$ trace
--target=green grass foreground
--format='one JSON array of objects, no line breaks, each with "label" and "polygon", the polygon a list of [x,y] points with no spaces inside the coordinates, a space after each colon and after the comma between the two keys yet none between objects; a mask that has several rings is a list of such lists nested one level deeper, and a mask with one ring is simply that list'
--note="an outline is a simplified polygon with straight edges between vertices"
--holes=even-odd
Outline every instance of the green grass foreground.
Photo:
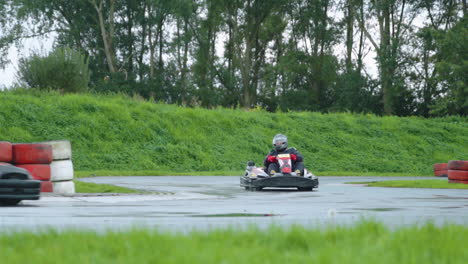
[{"label": "green grass foreground", "polygon": [[468,258],[468,252],[465,248],[468,242],[468,227],[450,224],[439,227],[429,224],[401,228],[391,231],[381,224],[373,222],[362,222],[352,227],[330,227],[322,229],[309,229],[297,226],[287,229],[272,227],[264,231],[253,228],[241,231],[236,229],[220,230],[205,232],[193,232],[189,234],[174,234],[142,229],[129,231],[99,233],[87,231],[56,231],[50,230],[38,233],[23,232],[15,233],[0,233],[0,258],[3,263],[29,263],[32,259],[35,264],[45,263],[201,263],[205,264],[216,263],[236,264],[241,263],[348,263],[356,263],[360,264],[371,263],[391,264],[400,263],[457,263],[464,264]]},{"label": "green grass foreground", "polygon": [[220,108],[210,109],[180,107],[118,95],[74,94],[61,95],[53,92],[19,91],[0,91],[0,139],[16,143],[66,139],[72,141],[74,168],[78,171],[125,171],[129,172],[152,171],[180,173],[221,171],[226,172],[236,172],[244,170],[247,160],[254,160],[258,165],[271,148],[271,139],[277,133],[283,133],[289,136],[290,145],[295,147],[304,154],[306,166],[319,176],[324,172],[339,172],[345,175],[368,174],[432,175],[432,164],[455,159],[465,159],[468,155],[468,117],[453,117],[428,119],[416,117],[380,117],[375,115],[342,113],[326,114],[311,112],[285,112],[271,113],[257,109],[249,111]]},{"label": "green grass foreground", "polygon": [[106,184],[100,184],[84,182],[76,180],[74,181],[75,185],[75,189],[76,193],[136,193],[144,193],[143,191],[122,187],[114,185]]},{"label": "green grass foreground", "polygon": [[424,188],[447,189],[468,189],[468,184],[453,183],[449,183],[447,179],[443,180],[439,180],[433,179],[435,180],[394,180],[384,181],[362,182],[350,182],[347,184],[365,184],[371,187],[386,187],[407,188]]}]

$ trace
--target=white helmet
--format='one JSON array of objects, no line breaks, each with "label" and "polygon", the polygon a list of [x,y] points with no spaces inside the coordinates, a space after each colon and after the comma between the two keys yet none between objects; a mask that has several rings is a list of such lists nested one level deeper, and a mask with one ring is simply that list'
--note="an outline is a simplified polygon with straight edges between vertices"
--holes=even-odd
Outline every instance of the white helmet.
[{"label": "white helmet", "polygon": [[288,140],[286,136],[282,134],[276,134],[273,139],[272,143],[275,149],[279,151],[283,151],[283,150],[287,149],[288,145]]}]

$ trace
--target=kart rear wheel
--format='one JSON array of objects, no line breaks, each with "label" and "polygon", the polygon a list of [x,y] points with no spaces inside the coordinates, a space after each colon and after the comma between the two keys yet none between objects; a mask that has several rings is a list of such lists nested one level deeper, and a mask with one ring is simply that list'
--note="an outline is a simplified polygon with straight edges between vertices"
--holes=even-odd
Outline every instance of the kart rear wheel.
[{"label": "kart rear wheel", "polygon": [[245,189],[245,190],[250,191],[260,191],[263,189],[260,187],[250,187],[246,186]]},{"label": "kart rear wheel", "polygon": [[298,187],[298,191],[312,191],[313,189],[313,187]]}]

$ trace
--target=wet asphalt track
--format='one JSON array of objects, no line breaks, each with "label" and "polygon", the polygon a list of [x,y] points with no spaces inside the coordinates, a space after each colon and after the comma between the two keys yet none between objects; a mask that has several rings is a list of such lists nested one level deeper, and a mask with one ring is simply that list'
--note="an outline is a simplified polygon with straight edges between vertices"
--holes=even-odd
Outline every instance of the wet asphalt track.
[{"label": "wet asphalt track", "polygon": [[[136,227],[156,227],[161,230],[181,231],[200,230],[230,226],[243,227],[253,224],[262,228],[272,223],[285,226],[296,224],[311,226],[322,226],[326,224],[349,224],[364,218],[382,221],[391,227],[423,223],[430,220],[437,224],[449,222],[468,225],[468,190],[437,189],[382,188],[343,184],[344,182],[398,179],[415,179],[408,177],[319,177],[320,184],[318,189],[311,192],[300,192],[289,190],[270,190],[259,192],[249,192],[239,187],[239,177],[211,176],[134,177],[102,177],[81,179],[88,182],[105,183],[151,191],[162,192],[162,195],[83,196],[71,197],[46,196],[37,201],[24,201],[21,205],[14,207],[0,207],[0,230],[34,230],[52,227],[57,229],[82,228],[102,231],[110,229],[118,230]],[[235,214],[259,214],[259,216],[235,216]]]}]

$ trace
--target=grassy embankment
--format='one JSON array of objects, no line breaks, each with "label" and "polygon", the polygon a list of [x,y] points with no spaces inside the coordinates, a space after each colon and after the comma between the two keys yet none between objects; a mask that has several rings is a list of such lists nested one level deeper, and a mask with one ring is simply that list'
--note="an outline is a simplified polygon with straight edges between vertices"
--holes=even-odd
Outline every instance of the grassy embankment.
[{"label": "grassy embankment", "polygon": [[435,179],[433,180],[394,180],[384,181],[362,182],[350,182],[347,184],[365,184],[371,187],[385,187],[406,188],[423,188],[446,189],[468,189],[468,184],[450,183],[446,180],[439,180]]},{"label": "grassy embankment", "polygon": [[260,110],[246,111],[242,110],[189,108],[151,102],[118,95],[114,96],[94,95],[60,95],[56,93],[16,91],[0,91],[0,140],[15,142],[29,142],[49,140],[67,139],[72,142],[74,166],[78,176],[103,175],[240,175],[248,160],[255,160],[259,165],[270,148],[272,135],[282,132],[289,136],[291,146],[298,148],[305,156],[306,166],[318,175],[432,175],[432,164],[455,159],[462,159],[468,157],[468,118],[457,117],[429,119],[418,118],[380,117],[372,115],[328,114],[305,112],[271,113]]},{"label": "grassy embankment", "polygon": [[287,229],[272,227],[264,231],[253,228],[241,231],[233,229],[204,232],[193,232],[189,234],[175,234],[142,229],[129,231],[99,233],[88,231],[54,231],[50,230],[38,233],[25,232],[0,234],[0,244],[2,248],[0,258],[5,263],[28,263],[32,258],[36,264],[45,263],[221,263],[383,263],[467,263],[468,251],[463,249],[468,242],[468,227],[450,224],[439,227],[429,224],[399,228],[392,231],[380,224],[372,222],[363,222],[351,227],[332,227],[316,229],[309,229],[297,226]]}]

